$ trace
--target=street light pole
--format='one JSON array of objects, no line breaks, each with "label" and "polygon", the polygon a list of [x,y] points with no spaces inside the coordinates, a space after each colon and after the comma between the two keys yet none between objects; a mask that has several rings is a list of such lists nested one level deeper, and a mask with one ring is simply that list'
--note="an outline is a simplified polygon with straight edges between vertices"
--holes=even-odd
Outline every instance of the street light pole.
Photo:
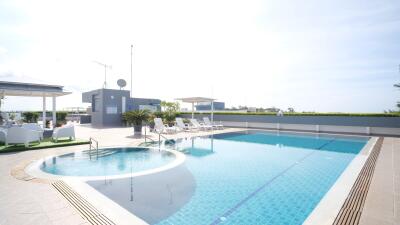
[{"label": "street light pole", "polygon": [[130,93],[131,99],[133,96],[133,92],[132,94],[133,90],[133,88],[132,81],[133,83],[132,79],[133,81],[132,68],[133,53],[133,46],[131,43],[131,69],[130,67],[131,71],[130,70],[131,74],[131,78],[130,83],[131,88]]}]

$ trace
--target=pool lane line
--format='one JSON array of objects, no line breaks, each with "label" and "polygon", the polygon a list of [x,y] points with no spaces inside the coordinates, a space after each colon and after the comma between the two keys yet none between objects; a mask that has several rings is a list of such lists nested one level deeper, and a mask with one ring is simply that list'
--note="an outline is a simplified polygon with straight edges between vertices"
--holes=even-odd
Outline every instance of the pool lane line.
[{"label": "pool lane line", "polygon": [[330,144],[336,140],[336,138],[333,138],[333,139],[321,145],[321,146],[315,149],[320,150],[324,147]]},{"label": "pool lane line", "polygon": [[[284,170],[279,173],[265,183],[260,187],[251,193],[245,198],[238,203],[233,207],[227,211],[221,216],[212,222],[210,225],[215,225],[225,221],[220,218],[226,218],[239,208],[245,203],[265,188],[275,180],[284,174],[295,166],[302,162],[313,154],[317,152],[316,151],[312,151],[312,152],[308,154],[288,167]],[[321,146],[315,149],[319,150],[335,141],[335,137],[333,139],[321,145]]]},{"label": "pool lane line", "polygon": [[273,177],[257,189],[251,193],[245,198],[238,203],[233,207],[227,211],[221,216],[212,222],[210,225],[215,225],[220,223],[224,221],[224,220],[220,219],[223,217],[226,217],[225,218],[232,214],[233,212],[239,208],[245,203],[265,188],[275,180],[286,173],[288,171],[292,168],[300,163],[310,156],[316,152],[314,151],[313,151],[291,165],[284,170],[279,173]]}]

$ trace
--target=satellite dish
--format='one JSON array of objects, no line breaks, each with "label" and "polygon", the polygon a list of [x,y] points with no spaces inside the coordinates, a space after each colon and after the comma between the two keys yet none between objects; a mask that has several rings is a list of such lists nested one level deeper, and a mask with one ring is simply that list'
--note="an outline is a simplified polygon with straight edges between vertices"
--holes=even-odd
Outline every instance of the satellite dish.
[{"label": "satellite dish", "polygon": [[121,89],[125,87],[127,83],[126,82],[124,79],[118,79],[117,84],[120,88]]}]

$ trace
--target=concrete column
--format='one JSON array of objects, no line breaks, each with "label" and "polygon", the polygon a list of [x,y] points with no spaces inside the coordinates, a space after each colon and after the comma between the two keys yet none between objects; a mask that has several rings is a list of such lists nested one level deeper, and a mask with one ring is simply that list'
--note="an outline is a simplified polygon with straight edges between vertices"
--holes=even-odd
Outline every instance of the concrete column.
[{"label": "concrete column", "polygon": [[213,131],[214,117],[214,102],[212,99],[211,104],[211,119],[212,129]]},{"label": "concrete column", "polygon": [[122,113],[125,113],[126,111],[126,97],[124,96],[122,96]]},{"label": "concrete column", "polygon": [[42,127],[45,128],[46,126],[46,97],[47,96],[43,95],[43,107],[42,116],[43,120],[42,118],[43,122]]},{"label": "concrete column", "polygon": [[192,119],[194,119],[194,102],[192,102]]},{"label": "concrete column", "polygon": [[53,105],[52,103],[52,114],[53,128],[57,127],[56,126],[56,98],[54,95],[52,98]]},{"label": "concrete column", "polygon": [[371,131],[370,133],[370,127],[366,127],[366,134],[369,135],[370,135]]}]

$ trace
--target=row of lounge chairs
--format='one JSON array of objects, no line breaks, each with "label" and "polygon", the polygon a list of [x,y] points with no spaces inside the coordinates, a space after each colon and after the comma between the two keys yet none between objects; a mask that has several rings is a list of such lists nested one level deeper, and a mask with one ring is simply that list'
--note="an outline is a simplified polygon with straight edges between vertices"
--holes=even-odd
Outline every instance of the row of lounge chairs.
[{"label": "row of lounge chairs", "polygon": [[176,133],[182,131],[199,131],[201,130],[206,131],[216,129],[223,129],[223,125],[222,124],[218,124],[212,123],[211,122],[208,117],[204,117],[202,123],[201,123],[195,119],[189,119],[190,123],[184,123],[183,119],[178,117],[175,120],[175,125],[170,127],[169,125],[163,123],[162,119],[160,118],[155,118],[154,120],[155,124],[154,131],[158,133],[168,133],[166,134]]}]

